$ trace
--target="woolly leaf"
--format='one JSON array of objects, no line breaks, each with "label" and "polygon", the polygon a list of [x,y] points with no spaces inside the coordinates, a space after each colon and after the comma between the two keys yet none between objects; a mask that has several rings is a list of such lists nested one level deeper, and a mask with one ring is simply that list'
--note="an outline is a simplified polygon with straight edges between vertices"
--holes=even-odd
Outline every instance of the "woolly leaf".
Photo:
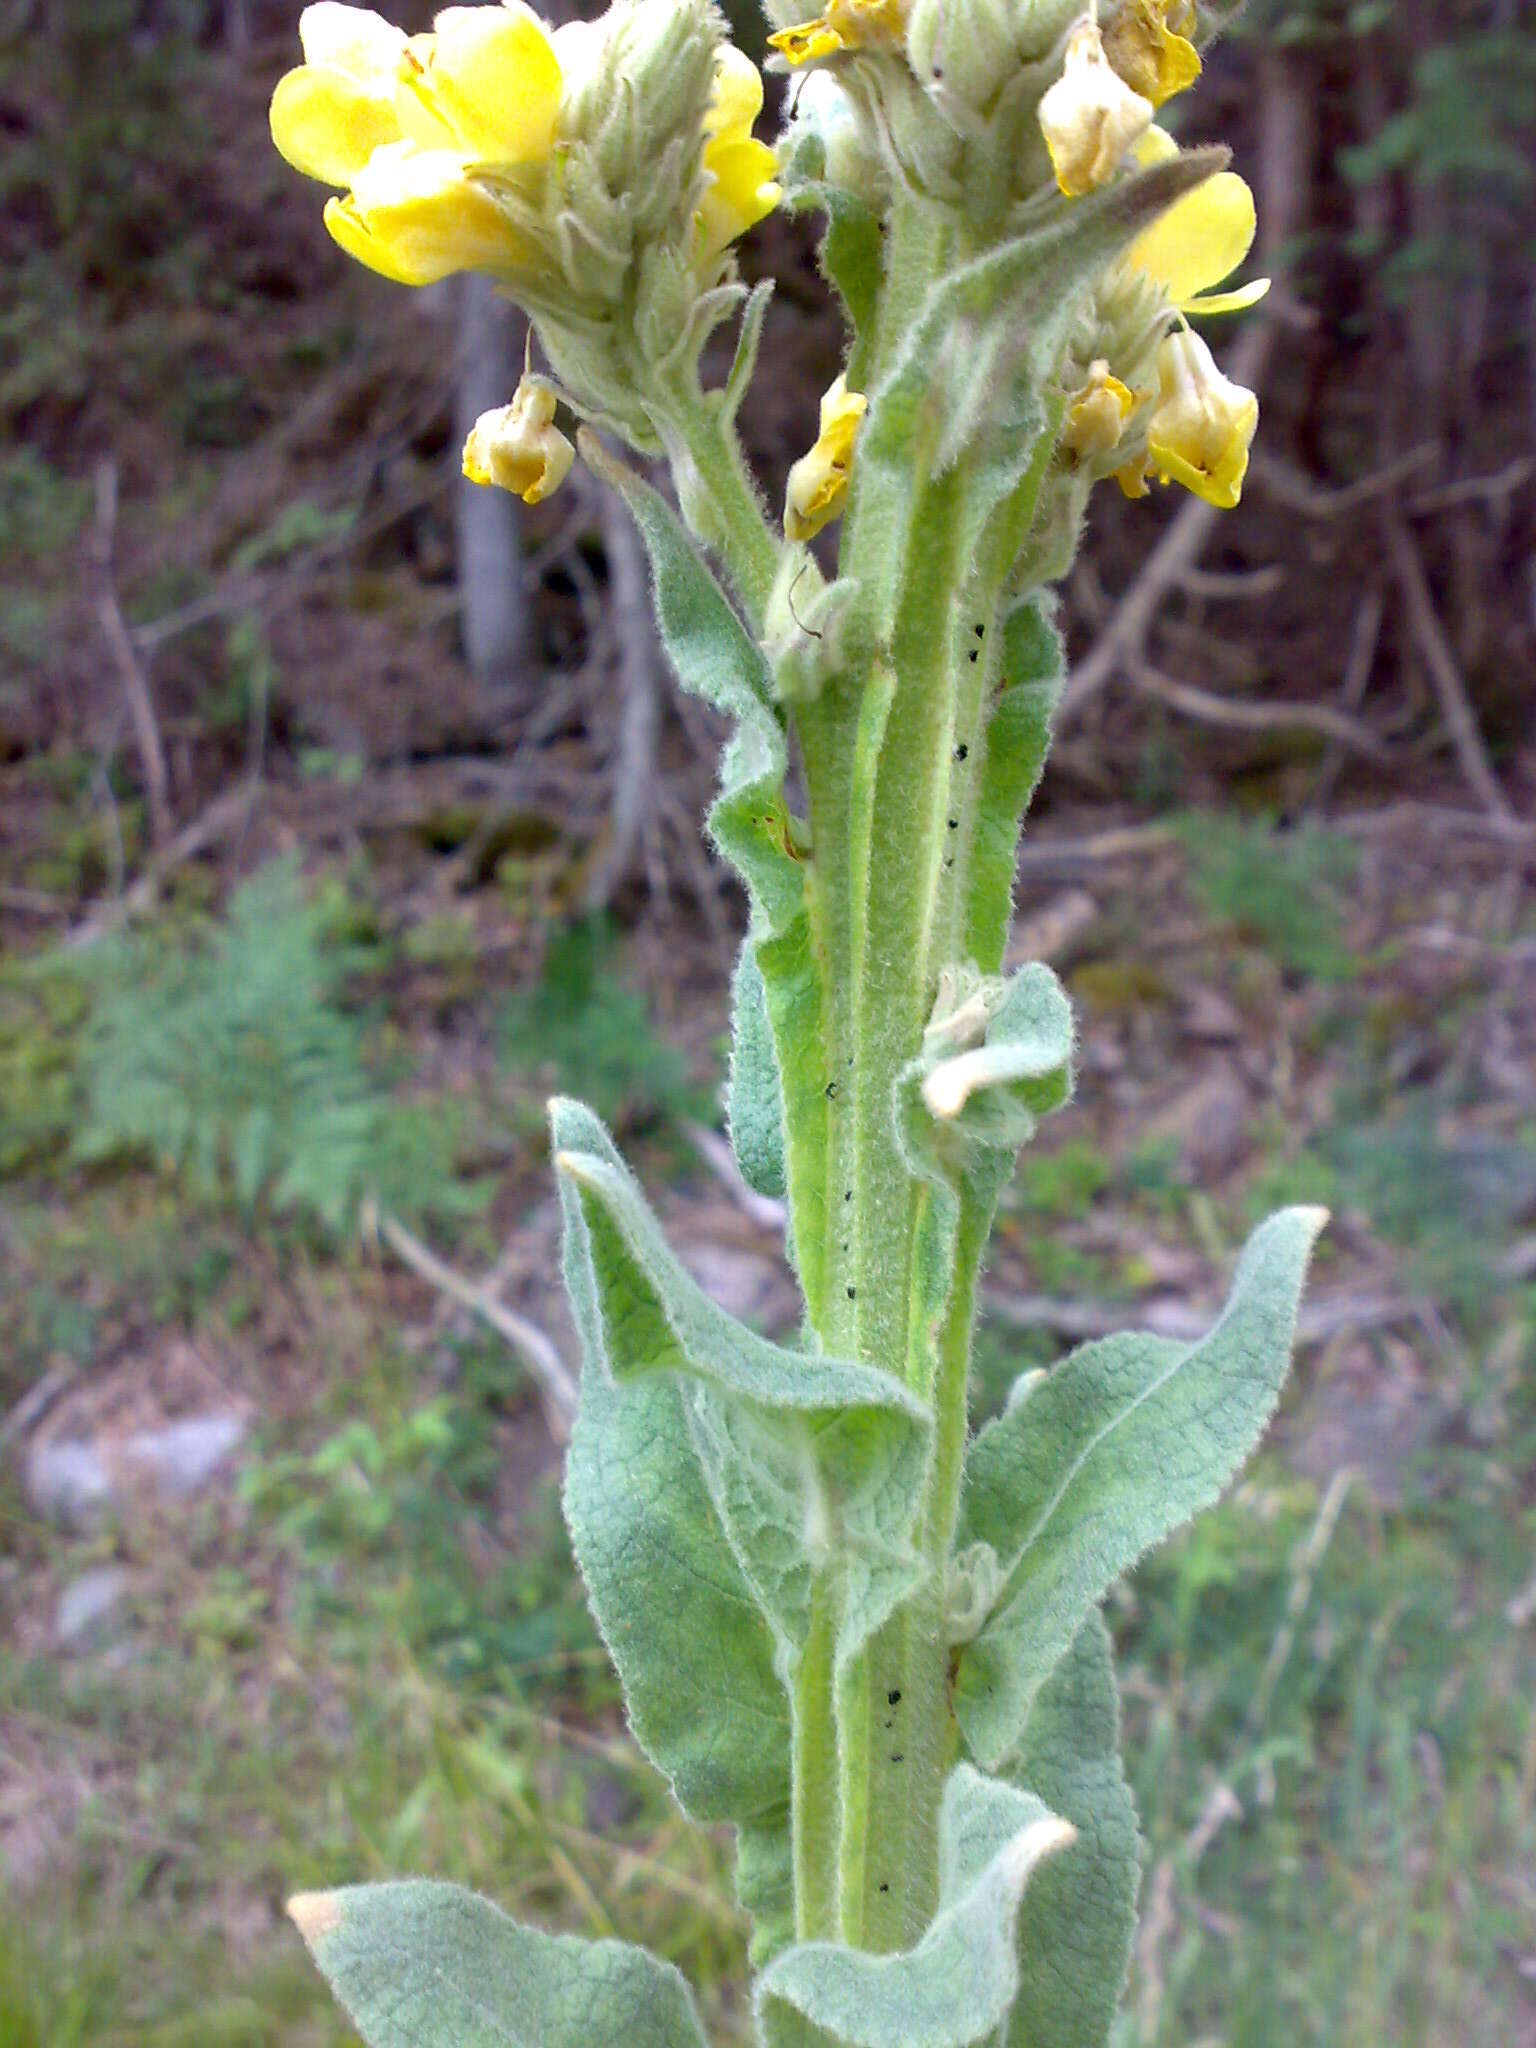
[{"label": "woolly leaf", "polygon": [[1020,1992],[1008,2033],[1008,2048],[1104,2048],[1119,2000],[1134,1936],[1140,1845],[1135,1807],[1119,1757],[1119,1706],[1107,1630],[1097,1612],[1090,1617],[1034,1701],[1017,1757],[1004,1773],[1008,1781],[1034,1794],[1076,1828],[1078,1838],[1036,1874],[1022,1903],[1018,1925]]},{"label": "woolly leaf", "polygon": [[377,1884],[301,1896],[290,1902],[289,1911],[324,1974],[371,2048],[704,2048],[704,2037],[687,1985],[675,1967],[628,1943],[552,1936],[516,1923],[487,1900],[452,1884],[417,1881]]},{"label": "woolly leaf", "polygon": [[581,444],[591,467],[622,493],[641,531],[652,564],[660,634],[683,686],[739,721],[722,759],[721,788],[707,820],[713,842],[742,875],[752,899],[758,969],[763,979],[781,1089],[785,1095],[786,1173],[803,1289],[814,1319],[823,1297],[825,1162],[819,1122],[798,1114],[794,1095],[814,1090],[823,1061],[823,991],[806,918],[803,849],[783,793],[788,754],[764,657],[664,499],[587,435]]},{"label": "woolly leaf", "polygon": [[1109,1586],[1152,1545],[1214,1500],[1251,1452],[1276,1405],[1288,1363],[1307,1260],[1327,1212],[1312,1207],[1280,1211],[1255,1232],[1240,1259],[1225,1309],[1206,1337],[1191,1345],[1128,1332],[1084,1347],[1044,1378],[1032,1382],[1003,1416],[983,1430],[969,1453],[958,1547],[986,1543],[998,1559],[1001,1593],[993,1613],[962,1655],[957,1676],[955,1709],[970,1752],[991,1769],[1016,1752],[1037,1692]]},{"label": "woolly leaf", "polygon": [[[809,1628],[813,1585],[821,1584],[838,1619],[838,1659],[852,1655],[918,1581],[922,1568],[910,1542],[929,1442],[929,1413],[896,1379],[867,1365],[787,1350],[750,1332],[708,1299],[672,1255],[644,1197],[597,1121],[579,1105],[556,1100],[551,1113],[572,1273],[589,1366],[621,1383],[658,1374],[678,1376],[697,1463],[739,1569],[775,1635],[780,1673],[793,1674]],[[727,1727],[716,1738],[727,1746],[757,1735]],[[643,1659],[647,1647],[636,1640],[631,1656]]]},{"label": "woolly leaf", "polygon": [[809,1942],[790,1947],[772,1961],[759,1979],[755,2001],[769,2042],[807,2038],[799,2019],[846,2048],[961,2048],[992,2037],[1013,2008],[1020,1987],[1016,1927],[1020,1905],[1038,1865],[1072,1840],[1072,1829],[1035,1797],[960,1764],[946,1784],[939,1820],[940,1884],[938,1911],[916,1947],[895,1954],[872,1954],[829,1942]]},{"label": "woolly leaf", "polygon": [[743,941],[733,982],[732,1047],[727,1109],[731,1141],[739,1169],[748,1185],[759,1193],[779,1199],[785,1192],[784,1124],[782,1096],[762,976],[751,934]]},{"label": "woolly leaf", "polygon": [[1041,774],[1050,739],[1051,719],[1062,688],[1063,670],[1061,638],[1045,616],[1037,598],[1018,605],[1005,619],[1001,688],[984,734],[985,760],[981,769],[965,916],[966,953],[985,974],[999,972],[1007,943],[1022,819]]}]

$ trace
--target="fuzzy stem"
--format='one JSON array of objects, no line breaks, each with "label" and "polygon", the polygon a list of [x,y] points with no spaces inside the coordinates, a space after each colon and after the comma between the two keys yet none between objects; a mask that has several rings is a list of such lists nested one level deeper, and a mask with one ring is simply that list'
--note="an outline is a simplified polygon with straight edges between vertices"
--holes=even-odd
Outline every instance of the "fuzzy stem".
[{"label": "fuzzy stem", "polygon": [[648,409],[669,456],[684,517],[701,540],[720,555],[755,629],[761,630],[780,564],[782,544],[771,524],[733,427],[724,414],[716,394],[706,394],[694,383],[673,385],[650,401]]}]

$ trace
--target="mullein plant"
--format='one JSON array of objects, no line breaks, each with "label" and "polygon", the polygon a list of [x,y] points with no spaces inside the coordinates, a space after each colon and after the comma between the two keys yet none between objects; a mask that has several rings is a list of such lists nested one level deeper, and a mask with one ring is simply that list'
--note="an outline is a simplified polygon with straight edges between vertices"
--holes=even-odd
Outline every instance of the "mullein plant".
[{"label": "mullein plant", "polygon": [[[1003,1414],[972,1435],[966,1393],[979,1274],[995,1209],[1020,1147],[1072,1093],[1073,1019],[1057,978],[1039,963],[1005,973],[1020,822],[1041,771],[1063,672],[1051,587],[1070,567],[1094,485],[1176,483],[1223,507],[1238,502],[1258,404],[1222,375],[1191,320],[1251,304],[1263,282],[1225,290],[1254,235],[1253,199],[1219,149],[1180,150],[1154,114],[1198,76],[1203,22],[1189,1],[838,0],[812,21],[774,0],[773,62],[793,75],[777,145],[756,138],[763,84],[708,0],[617,0],[600,19],[549,28],[514,0],[439,13],[433,33],[409,37],[370,11],[322,3],[301,16],[304,63],[277,86],[272,132],[290,164],[335,188],[324,221],[350,256],[407,286],[480,270],[528,311],[543,363],[468,438],[468,476],[536,502],[581,458],[624,496],[649,548],[660,630],[680,682],[734,719],[707,831],[744,883],[751,913],[734,981],[730,1132],[747,1183],[784,1201],[805,1316],[794,1342],[768,1342],[707,1299],[677,1260],[605,1128],[576,1101],[551,1105],[568,1289],[585,1356],[564,1504],[592,1608],[622,1680],[633,1734],[694,1820],[735,1829],[739,1901],[751,1920],[755,2024],[768,2048],[1095,2048],[1110,2036],[1133,1938],[1139,1850],[1102,1600],[1145,1550],[1219,1495],[1276,1406],[1320,1209],[1286,1209],[1252,1236],[1210,1334],[1194,1344],[1124,1333],[1018,1379]],[[701,2023],[678,1971],[638,1947],[539,1932],[451,1885],[405,1882],[299,1896],[290,1912],[371,2048],[699,2048]],[[772,517],[737,439],[770,289],[738,281],[735,242],[779,204],[822,216],[821,265],[846,317],[847,356]],[[670,466],[678,509],[611,450],[614,441]],[[737,331],[730,372],[706,389],[700,354],[723,323]]]}]

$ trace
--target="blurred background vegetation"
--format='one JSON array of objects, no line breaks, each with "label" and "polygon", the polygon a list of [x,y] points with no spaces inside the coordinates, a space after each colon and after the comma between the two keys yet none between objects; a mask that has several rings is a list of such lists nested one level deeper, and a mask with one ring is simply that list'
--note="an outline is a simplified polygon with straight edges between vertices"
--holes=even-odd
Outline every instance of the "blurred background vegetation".
[{"label": "blurred background vegetation", "polygon": [[[547,1923],[650,1942],[699,1984],[717,2039],[746,2039],[743,1948],[725,1844],[689,1833],[634,1750],[573,1576],[557,1502],[563,1324],[540,1106],[553,1086],[585,1095],[621,1130],[704,1284],[767,1329],[794,1317],[773,1219],[729,1184],[715,1140],[736,894],[696,842],[719,733],[670,691],[635,605],[633,543],[590,486],[528,514],[463,498],[452,459],[467,394],[512,383],[516,328],[473,292],[397,293],[344,263],[265,137],[267,94],[294,56],[294,7],[264,0],[0,0],[0,1616],[0,2048],[341,2043],[351,2039],[280,1917],[289,1890],[414,1869],[467,1880]],[[1189,107],[1188,135],[1226,138],[1258,191],[1276,294],[1228,343],[1262,393],[1265,423],[1241,510],[1101,502],[1065,607],[1077,678],[1021,869],[1019,955],[1051,958],[1082,1013],[1081,1096],[1025,1164],[1006,1204],[976,1368],[980,1404],[1081,1337],[1136,1319],[1176,1333],[1213,1299],[1246,1225],[1278,1199],[1325,1199],[1335,1208],[1281,1425],[1235,1496],[1122,1588],[1112,1606],[1148,1865],[1122,2048],[1536,2045],[1536,778],[1532,438],[1536,423],[1536,36],[1521,0],[1254,0]],[[773,221],[745,257],[780,280],[752,449],[771,490],[806,439],[839,345],[802,228]]]}]

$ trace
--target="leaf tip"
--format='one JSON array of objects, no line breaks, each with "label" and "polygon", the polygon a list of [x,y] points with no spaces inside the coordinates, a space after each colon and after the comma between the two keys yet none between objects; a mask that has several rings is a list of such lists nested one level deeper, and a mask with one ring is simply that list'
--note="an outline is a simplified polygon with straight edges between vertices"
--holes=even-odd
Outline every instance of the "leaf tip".
[{"label": "leaf tip", "polygon": [[341,1926],[342,1912],[339,1893],[333,1892],[305,1892],[294,1895],[286,1901],[285,1910],[307,1945],[313,1950],[320,1941],[337,1930]]},{"label": "leaf tip", "polygon": [[1078,1830],[1072,1823],[1056,1815],[1047,1815],[1023,1829],[1014,1837],[1007,1850],[1009,1874],[1021,1889],[1034,1868],[1047,1857],[1069,1846],[1078,1839]]}]

